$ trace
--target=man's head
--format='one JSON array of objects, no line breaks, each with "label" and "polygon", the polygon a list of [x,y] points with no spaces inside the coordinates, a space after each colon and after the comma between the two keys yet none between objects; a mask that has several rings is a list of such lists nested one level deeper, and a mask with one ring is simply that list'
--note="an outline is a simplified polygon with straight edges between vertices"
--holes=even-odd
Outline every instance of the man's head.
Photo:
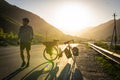
[{"label": "man's head", "polygon": [[21,19],[23,20],[23,24],[24,26],[28,24],[29,23],[29,19],[27,18],[25,18]]}]

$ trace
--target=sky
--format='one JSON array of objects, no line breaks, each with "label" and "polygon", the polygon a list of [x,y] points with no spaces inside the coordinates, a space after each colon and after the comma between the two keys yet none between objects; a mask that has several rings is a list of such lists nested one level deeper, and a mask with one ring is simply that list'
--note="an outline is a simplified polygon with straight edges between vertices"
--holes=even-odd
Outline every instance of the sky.
[{"label": "sky", "polygon": [[13,5],[15,5],[21,8],[36,14],[42,18],[47,22],[51,24],[62,31],[67,34],[73,35],[77,35],[77,33],[89,27],[93,27],[106,22],[112,19],[113,19],[113,15],[115,12],[117,16],[116,17],[118,20],[120,17],[120,0],[5,0],[8,2]]}]

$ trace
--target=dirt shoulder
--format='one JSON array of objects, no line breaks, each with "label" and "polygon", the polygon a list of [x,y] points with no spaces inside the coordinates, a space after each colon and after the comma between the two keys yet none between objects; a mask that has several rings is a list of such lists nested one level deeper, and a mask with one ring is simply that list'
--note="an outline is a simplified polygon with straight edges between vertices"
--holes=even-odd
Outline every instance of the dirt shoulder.
[{"label": "dirt shoulder", "polygon": [[99,61],[97,61],[95,57],[100,54],[98,53],[93,50],[89,48],[85,45],[83,44],[81,44],[78,46],[79,50],[79,56],[78,56],[76,61],[77,65],[81,72],[84,78],[84,80],[113,80],[111,79],[110,79],[108,75],[104,72],[103,67],[101,66]]}]

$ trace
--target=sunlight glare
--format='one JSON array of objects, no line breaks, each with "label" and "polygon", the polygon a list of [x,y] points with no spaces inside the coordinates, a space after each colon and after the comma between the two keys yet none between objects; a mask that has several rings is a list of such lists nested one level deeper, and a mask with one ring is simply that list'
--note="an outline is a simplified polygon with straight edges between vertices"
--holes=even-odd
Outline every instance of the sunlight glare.
[{"label": "sunlight glare", "polygon": [[93,23],[92,16],[90,13],[90,12],[86,7],[79,4],[71,3],[64,5],[57,10],[55,16],[55,22],[59,29],[60,29],[65,32],[69,34],[73,34],[83,29],[84,29]]}]

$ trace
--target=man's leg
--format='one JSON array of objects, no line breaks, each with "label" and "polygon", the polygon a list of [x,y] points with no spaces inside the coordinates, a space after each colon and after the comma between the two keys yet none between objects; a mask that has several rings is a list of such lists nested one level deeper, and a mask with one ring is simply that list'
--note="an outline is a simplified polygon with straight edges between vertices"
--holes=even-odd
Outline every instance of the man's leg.
[{"label": "man's leg", "polygon": [[25,59],[24,54],[22,49],[20,54],[22,61],[21,67],[24,67],[25,65]]},{"label": "man's leg", "polygon": [[27,56],[27,62],[28,60],[26,67],[29,67],[30,60],[30,56],[31,44],[29,41],[27,44],[26,42],[26,46]]},{"label": "man's leg", "polygon": [[27,52],[27,59],[28,61],[26,67],[28,67],[30,62],[30,50],[26,50]]},{"label": "man's leg", "polygon": [[24,51],[24,47],[25,49],[24,43],[21,42],[20,45],[20,54],[22,61],[21,67],[24,67],[26,63],[25,62]]}]

